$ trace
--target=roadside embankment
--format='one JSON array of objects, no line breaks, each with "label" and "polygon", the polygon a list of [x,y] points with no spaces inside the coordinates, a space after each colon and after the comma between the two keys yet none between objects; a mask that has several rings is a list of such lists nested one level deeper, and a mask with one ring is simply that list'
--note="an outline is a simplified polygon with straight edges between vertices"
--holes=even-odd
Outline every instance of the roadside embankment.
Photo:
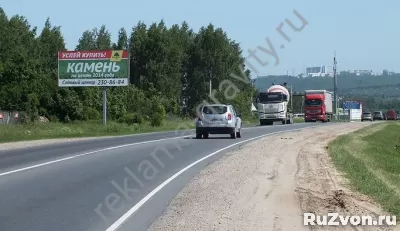
[{"label": "roadside embankment", "polygon": [[[327,148],[328,143],[338,136],[346,134],[367,126],[372,123],[356,123],[342,123],[330,126],[323,126],[316,128],[309,128],[299,131],[269,136],[247,144],[236,150],[225,155],[219,160],[208,166],[197,175],[172,201],[165,212],[156,220],[148,230],[253,230],[274,231],[309,230],[309,227],[303,225],[303,213],[310,212],[320,215],[326,215],[330,212],[336,212],[342,215],[374,215],[383,213],[379,206],[364,195],[350,191],[343,176],[335,170],[331,164]],[[330,227],[314,226],[313,230],[357,230],[351,227]],[[358,230],[391,230],[386,227],[378,227],[365,226],[357,229]]]},{"label": "roadside embankment", "polygon": [[400,122],[394,122],[379,123],[359,130],[353,133],[340,137],[329,144],[329,152],[335,166],[342,172],[349,181],[351,188],[371,197],[383,207],[389,213],[400,217]]}]

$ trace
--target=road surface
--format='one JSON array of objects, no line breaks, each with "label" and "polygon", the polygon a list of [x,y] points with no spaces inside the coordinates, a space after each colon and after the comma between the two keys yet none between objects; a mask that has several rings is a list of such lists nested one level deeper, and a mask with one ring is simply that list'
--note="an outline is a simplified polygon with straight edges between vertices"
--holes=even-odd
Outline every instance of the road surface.
[{"label": "road surface", "polygon": [[361,123],[344,123],[333,126],[326,126],[283,134],[278,134],[256,140],[226,154],[221,158],[208,166],[195,176],[172,201],[162,215],[157,218],[148,231],[226,230],[299,231],[340,231],[399,231],[400,227],[368,226],[305,226],[303,213],[310,212],[321,216],[330,213],[337,213],[342,216],[351,215],[369,215],[374,217],[378,214],[387,214],[368,197],[355,192],[348,187],[348,182],[331,164],[326,147],[328,143],[339,135],[348,133],[372,124]]},{"label": "road surface", "polygon": [[[194,135],[189,133],[170,132],[81,141],[47,146],[4,151],[0,151],[0,230],[15,231],[81,231],[145,230],[164,210],[170,201],[176,196],[189,180],[207,165],[220,157],[222,153],[245,143],[250,139],[254,140],[268,134],[313,126],[325,126],[320,124],[308,123],[247,128],[242,131],[242,139],[231,139],[227,136],[211,135],[209,140],[194,139]],[[203,158],[200,162],[192,164]]]}]

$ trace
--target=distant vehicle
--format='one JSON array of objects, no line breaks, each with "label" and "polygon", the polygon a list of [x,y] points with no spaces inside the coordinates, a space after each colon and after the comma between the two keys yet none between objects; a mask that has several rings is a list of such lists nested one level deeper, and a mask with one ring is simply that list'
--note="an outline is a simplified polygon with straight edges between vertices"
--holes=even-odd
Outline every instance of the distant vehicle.
[{"label": "distant vehicle", "polygon": [[384,113],[381,111],[375,111],[373,114],[373,120],[382,120],[386,119],[384,117]]},{"label": "distant vehicle", "polygon": [[387,116],[387,120],[396,120],[398,119],[398,115],[395,110],[390,110],[386,112]]},{"label": "distant vehicle", "polygon": [[383,113],[383,116],[384,120],[387,120],[387,114],[385,113]]},{"label": "distant vehicle", "polygon": [[305,93],[304,109],[305,117],[305,122],[311,122],[315,121],[330,122],[332,117],[333,110],[332,105],[332,93],[325,90],[306,90]]},{"label": "distant vehicle", "polygon": [[373,119],[373,116],[371,112],[363,112],[361,119],[362,122],[366,120],[371,121],[372,123]]},{"label": "distant vehicle", "polygon": [[290,108],[289,109],[290,96],[289,92],[285,85],[279,85],[273,84],[266,92],[262,92],[258,94],[257,101],[258,109],[260,125],[273,125],[274,121],[281,121],[282,124],[293,124],[293,115]]},{"label": "distant vehicle", "polygon": [[218,104],[212,104],[208,105],[204,105],[201,109],[201,111],[197,121],[196,122],[196,139],[206,138],[205,139],[209,138],[209,134],[230,134],[231,138],[235,139],[237,138],[241,138],[242,121],[240,117],[241,115],[235,109],[232,105]]}]

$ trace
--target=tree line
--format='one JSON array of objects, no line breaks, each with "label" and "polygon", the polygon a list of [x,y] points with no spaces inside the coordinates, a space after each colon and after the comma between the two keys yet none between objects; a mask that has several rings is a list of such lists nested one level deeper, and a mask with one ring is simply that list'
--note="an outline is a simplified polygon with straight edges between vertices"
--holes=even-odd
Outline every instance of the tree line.
[{"label": "tree line", "polygon": [[[84,31],[78,41],[76,50],[91,50],[122,49],[130,51],[130,85],[126,87],[108,87],[108,118],[119,122],[136,123],[150,122],[155,126],[160,126],[169,116],[190,117],[195,116],[196,107],[204,101],[211,103],[229,103],[235,105],[244,117],[251,116],[251,103],[255,93],[255,89],[250,80],[250,71],[246,69],[239,44],[230,38],[222,28],[217,28],[210,24],[195,33],[186,22],[168,27],[162,21],[149,25],[139,22],[128,32],[122,27],[118,32],[118,41],[112,41],[110,31],[104,26]],[[51,25],[49,18],[41,31],[30,25],[25,17],[18,15],[8,18],[5,12],[0,7],[0,109],[4,111],[23,111],[27,120],[34,120],[39,116],[44,116],[53,121],[96,120],[101,118],[102,106],[102,90],[98,87],[85,87],[65,88],[58,87],[57,76],[57,51],[66,50],[61,27]],[[209,95],[209,81],[214,91]]]},{"label": "tree line", "polygon": [[[376,76],[372,75],[341,74],[337,78],[338,90],[340,94],[367,94],[381,97],[382,95],[386,97],[399,97],[400,93],[397,91],[390,92],[390,86],[396,87],[400,87],[400,74],[396,73],[397,74],[389,75],[385,74]],[[286,82],[290,85],[292,85],[294,90],[299,92],[303,92],[308,89],[320,89],[333,90],[333,77],[302,77],[282,75],[283,76],[262,76],[257,78],[256,83],[257,88],[261,89],[265,89],[270,86],[272,82]]]},{"label": "tree line", "polygon": [[[400,87],[400,74],[389,75],[384,73],[378,76],[368,75],[363,75],[349,74],[338,74],[338,96],[344,100],[360,100],[364,102],[365,110],[385,110],[395,109],[400,110],[400,91],[398,90]],[[272,82],[287,82],[289,86],[293,86],[293,90],[297,94],[303,94],[304,90],[317,89],[325,89],[333,92],[333,77],[309,77],[301,78],[293,76],[281,75],[283,76],[264,76],[256,79],[255,84],[256,88],[260,91],[265,90],[270,86]],[[295,109],[301,108],[300,103],[302,102],[297,99]],[[339,101],[339,105],[341,108],[341,104]]]}]

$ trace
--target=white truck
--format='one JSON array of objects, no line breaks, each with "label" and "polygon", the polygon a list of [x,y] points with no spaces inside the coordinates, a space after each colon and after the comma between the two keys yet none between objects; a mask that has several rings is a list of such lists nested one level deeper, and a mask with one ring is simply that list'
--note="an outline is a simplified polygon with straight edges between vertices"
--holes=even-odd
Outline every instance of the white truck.
[{"label": "white truck", "polygon": [[284,124],[293,124],[293,115],[289,107],[290,98],[291,96],[288,90],[285,86],[273,84],[270,88],[268,88],[267,92],[260,92],[257,98],[258,113],[260,124],[261,126],[266,125],[273,125],[273,122],[280,121]]}]

